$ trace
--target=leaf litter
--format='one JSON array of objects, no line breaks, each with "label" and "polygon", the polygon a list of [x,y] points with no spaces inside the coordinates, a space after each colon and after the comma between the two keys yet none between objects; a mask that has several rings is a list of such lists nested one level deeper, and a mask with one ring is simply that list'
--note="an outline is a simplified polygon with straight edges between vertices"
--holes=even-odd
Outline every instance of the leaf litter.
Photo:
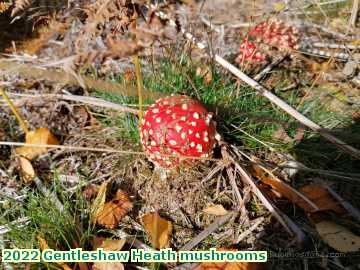
[{"label": "leaf litter", "polygon": [[[199,231],[206,228],[216,220],[217,216],[225,215],[228,209],[237,209],[239,201],[228,178],[222,169],[213,175],[212,170],[220,164],[204,163],[193,171],[168,171],[166,181],[143,157],[125,157],[117,154],[79,153],[73,151],[57,150],[51,153],[53,167],[71,176],[79,175],[79,183],[89,179],[101,186],[90,193],[98,193],[90,208],[92,222],[111,230],[126,226],[131,231],[142,221],[150,243],[155,248],[171,246],[177,249],[194,239]],[[127,6],[122,5],[119,13],[112,11],[120,9],[111,1],[96,1],[86,6],[87,19],[65,18],[66,22],[56,26],[56,18],[48,20],[48,32],[40,33],[40,38],[23,43],[23,50],[35,54],[54,66],[60,65],[68,73],[99,71],[97,75],[102,76],[115,67],[120,74],[131,66],[129,60],[119,58],[141,52],[146,56],[149,52],[149,44],[153,45],[166,34],[164,23],[154,15],[149,25],[144,24],[137,28],[143,31],[138,40],[125,40],[131,35],[127,30],[133,21],[138,3]],[[118,126],[106,127],[91,123],[93,114],[114,117],[118,115],[108,111],[78,106],[70,102],[49,101],[44,98],[30,99],[16,97],[15,103],[21,104],[22,112],[37,136],[26,136],[26,142],[41,142],[54,144],[53,133],[63,144],[140,150],[139,144],[126,141],[123,137],[123,128]],[[256,167],[252,176],[262,182],[257,184],[269,192],[272,202],[277,205],[280,199],[298,206],[307,213],[320,217],[323,213],[340,215],[346,221],[346,212],[337,201],[322,187],[312,185],[297,189],[293,183],[285,183],[278,174],[267,174]],[[243,31],[233,24],[237,21],[247,21],[252,12],[260,17],[252,4],[247,3],[215,1],[204,6],[204,11],[214,15],[214,26],[225,25],[226,36],[221,31],[212,33],[214,48],[222,51],[221,55],[228,56],[238,54],[239,37]],[[231,246],[239,233],[250,229],[249,221],[267,215],[266,209],[252,196],[246,200],[247,220],[239,220],[237,216],[211,234],[211,239],[203,242],[202,248],[212,247],[215,239],[217,247]],[[319,235],[330,247],[343,252],[356,250],[358,237],[345,227],[328,220],[327,215],[325,220],[313,224]],[[264,247],[284,246],[291,247],[289,239],[276,222],[270,222],[263,227],[255,228],[240,244],[241,248],[253,249]],[[26,147],[19,151],[32,161],[22,158],[20,165],[21,177],[27,181],[41,171],[44,150]],[[25,89],[27,93],[56,93],[61,89],[67,93],[88,94],[81,89],[74,89],[61,85],[51,86],[51,80],[44,80],[39,85],[26,83],[30,89]],[[196,4],[182,10],[177,22],[186,25],[193,23],[196,36],[203,38],[206,31],[202,31],[204,21],[194,17]],[[200,269],[257,269],[257,265],[204,263]],[[285,129],[280,129],[272,135],[282,141],[298,144],[304,139],[304,133],[290,137]],[[212,85],[216,79],[208,66],[202,66],[194,72],[207,85]],[[20,92],[16,87],[23,78],[7,74],[4,79],[12,84],[11,93]],[[266,83],[270,88],[285,78],[277,69]],[[282,2],[274,5],[264,5],[268,8],[280,13],[288,9]],[[247,14],[222,13],[218,10],[238,10],[241,5],[251,12]],[[317,60],[311,59],[314,64],[320,66],[322,74],[332,72],[328,64],[318,64]],[[19,140],[18,130],[12,135],[7,127],[4,136],[13,140]],[[0,151],[5,153],[1,158],[9,164],[9,151],[1,146]],[[156,35],[147,27],[153,23],[162,30]],[[123,33],[116,40],[103,38],[115,32]],[[304,64],[299,60],[291,65],[294,70],[304,68]],[[247,197],[243,192],[247,187],[239,181],[240,196]],[[7,108],[0,108],[1,117],[9,118]],[[123,249],[124,240],[108,240],[108,243],[120,244]],[[29,8],[27,4],[12,13]],[[164,5],[163,10],[170,11],[173,7]],[[203,60],[198,51],[194,50],[194,55]],[[17,127],[10,116],[10,126]],[[259,70],[253,69],[248,71],[254,75]],[[261,7],[265,1],[259,1],[256,6]],[[349,246],[351,237],[357,241]],[[35,127],[45,127],[40,133]],[[357,76],[355,70],[349,75]],[[106,187],[111,182],[111,191]],[[335,86],[341,88],[342,81]],[[220,5],[216,13],[216,3]],[[108,269],[103,265],[98,269]],[[35,60],[34,65],[42,64]],[[155,49],[154,56],[160,51]],[[58,62],[58,58],[67,60]],[[304,78],[307,74],[298,74]],[[312,98],[311,92],[306,98]],[[259,156],[267,154],[259,152]]]}]

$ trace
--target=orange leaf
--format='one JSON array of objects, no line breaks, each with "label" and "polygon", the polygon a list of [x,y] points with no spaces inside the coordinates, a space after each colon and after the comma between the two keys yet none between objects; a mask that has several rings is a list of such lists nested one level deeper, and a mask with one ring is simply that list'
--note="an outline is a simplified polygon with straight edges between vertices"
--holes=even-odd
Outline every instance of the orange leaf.
[{"label": "orange leaf", "polygon": [[[26,138],[25,142],[29,144],[39,144],[46,145],[44,144],[54,145],[58,145],[59,143],[55,136],[46,128],[40,128],[33,131],[31,131],[26,134]],[[27,159],[31,160],[37,156],[43,154],[47,152],[47,148],[45,147],[34,147],[24,146],[16,149],[16,153],[27,158]]]},{"label": "orange leaf", "polygon": [[319,209],[319,211],[324,211],[331,210],[339,214],[344,214],[346,211],[341,205],[329,192],[326,188],[320,185],[312,184],[300,188],[300,191],[313,201]]},{"label": "orange leaf", "polygon": [[[102,242],[100,248],[102,248],[106,251],[120,251],[123,247],[126,242],[127,241],[123,239],[117,240],[119,239],[107,239]],[[94,269],[103,270],[122,270],[124,269],[124,265],[120,262],[95,262],[94,265]]]},{"label": "orange leaf", "polygon": [[264,170],[258,166],[253,166],[253,172],[257,178],[258,178],[264,183],[271,186],[274,190],[280,193],[281,195],[302,208],[306,211],[309,212],[317,211],[318,209],[316,205],[308,198],[303,194],[290,186],[276,177],[276,176],[272,174],[269,177]]},{"label": "orange leaf", "polygon": [[154,213],[149,213],[145,215],[144,214],[143,221],[145,230],[148,236],[150,237],[153,247],[159,249],[169,247],[169,241],[170,235],[172,232],[172,226],[171,222],[164,219],[160,217],[160,215],[156,212]]},{"label": "orange leaf", "polygon": [[[43,238],[39,235],[37,235],[37,238],[39,242],[40,250],[42,251],[46,249],[49,249],[49,247],[45,239]],[[65,270],[72,270],[66,263],[60,262],[58,262],[54,263],[60,266]]]},{"label": "orange leaf", "polygon": [[125,192],[121,190],[118,190],[116,194],[114,199],[109,202],[105,203],[105,204],[101,210],[97,213],[96,218],[96,222],[101,225],[102,225],[107,228],[112,229],[116,228],[119,224],[123,217],[131,210],[132,206],[133,206]]}]

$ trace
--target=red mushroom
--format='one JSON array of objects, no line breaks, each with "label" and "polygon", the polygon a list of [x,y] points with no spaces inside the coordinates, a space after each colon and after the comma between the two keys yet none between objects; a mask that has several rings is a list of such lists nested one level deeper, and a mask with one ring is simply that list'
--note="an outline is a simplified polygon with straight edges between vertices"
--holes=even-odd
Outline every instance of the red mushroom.
[{"label": "red mushroom", "polygon": [[246,39],[240,44],[240,53],[237,59],[237,61],[241,63],[247,60],[249,60],[252,62],[262,62],[266,60],[266,55],[265,55],[257,50],[257,48],[254,42],[251,42]]},{"label": "red mushroom", "polygon": [[208,157],[211,153],[216,141],[220,140],[220,136],[216,131],[216,125],[212,118],[212,116],[201,103],[184,95],[176,95],[157,100],[155,104],[151,105],[144,115],[140,128],[140,136],[143,147],[148,157],[155,165],[165,168],[170,168],[182,165],[187,165],[194,164],[194,160],[186,157]]},{"label": "red mushroom", "polygon": [[265,44],[285,49],[296,49],[298,46],[298,29],[292,26],[287,25],[283,22],[279,20],[271,20],[269,21],[264,21],[255,26],[249,33],[249,37],[255,38],[259,42],[265,43]]}]

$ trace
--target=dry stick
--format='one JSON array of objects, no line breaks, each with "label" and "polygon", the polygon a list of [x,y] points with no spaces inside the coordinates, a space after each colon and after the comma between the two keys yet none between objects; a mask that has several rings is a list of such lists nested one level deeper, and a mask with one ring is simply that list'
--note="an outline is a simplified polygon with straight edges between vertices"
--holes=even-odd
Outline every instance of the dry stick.
[{"label": "dry stick", "polygon": [[359,10],[359,0],[354,0],[353,3],[351,15],[349,22],[349,28],[357,26],[356,25],[357,17]]},{"label": "dry stick", "polygon": [[188,251],[192,249],[196,246],[203,240],[225,223],[236,213],[232,212],[228,214],[220,217],[219,217],[211,224],[201,232],[194,238],[178,250],[183,251]]},{"label": "dry stick", "polygon": [[328,186],[326,186],[326,187],[328,191],[342,206],[344,208],[348,211],[350,215],[354,217],[359,223],[360,221],[360,211],[349,203],[349,202],[346,201],[330,187]]},{"label": "dry stick", "polygon": [[244,232],[240,234],[238,238],[234,243],[237,244],[247,237],[250,233],[251,233],[264,221],[264,217],[258,217],[260,218],[256,219],[254,224],[248,229]]},{"label": "dry stick", "polygon": [[[301,123],[316,132],[317,132],[326,139],[333,143],[339,148],[348,153],[354,157],[360,160],[360,154],[359,150],[347,144],[333,135],[327,130],[323,128],[306,117],[285,102],[256,81],[241,71],[233,65],[217,54],[213,54],[213,58],[216,62],[229,71],[234,75],[252,87],[261,95],[265,97],[275,104],[290,115],[296,119]],[[181,28],[181,31],[186,38],[197,46],[201,51],[208,47],[203,43],[197,41],[195,37],[189,32],[188,32],[183,28]],[[160,11],[155,13],[158,16],[169,21],[170,25],[177,26],[176,22],[171,19],[163,12]]]},{"label": "dry stick", "polygon": [[306,238],[304,234],[293,221],[284,214],[275,206],[271,204],[271,203],[259,189],[256,185],[251,177],[245,169],[244,169],[228,154],[226,158],[233,163],[236,169],[238,170],[242,177],[243,181],[249,185],[254,193],[260,200],[263,204],[278,220],[283,226],[290,235],[297,234],[298,242],[303,243]]},{"label": "dry stick", "polygon": [[33,95],[27,94],[9,93],[10,96],[28,97],[33,98],[56,98],[65,100],[78,102],[90,105],[106,108],[113,109],[119,111],[126,112],[134,114],[138,114],[140,110],[129,108],[129,107],[114,103],[99,98],[84,96],[73,95],[51,94],[39,94]]},{"label": "dry stick", "polygon": [[[80,86],[78,79],[74,76],[65,72],[54,70],[46,69],[29,64],[19,63],[12,61],[8,59],[0,59],[0,75],[5,74],[18,74],[23,77],[27,78],[48,80],[53,81],[58,83],[74,85]],[[86,87],[90,89],[95,89],[102,92],[119,94],[127,96],[137,96],[136,90],[135,86],[116,83],[109,82],[101,80],[96,80],[86,76],[81,76],[84,82]],[[143,91],[143,98],[155,99],[166,96],[166,94],[158,92]]]}]

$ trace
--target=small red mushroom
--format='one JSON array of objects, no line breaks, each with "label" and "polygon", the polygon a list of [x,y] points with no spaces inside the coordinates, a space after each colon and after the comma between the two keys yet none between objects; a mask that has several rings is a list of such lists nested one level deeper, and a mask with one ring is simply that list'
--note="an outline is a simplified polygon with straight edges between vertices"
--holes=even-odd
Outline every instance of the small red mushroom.
[{"label": "small red mushroom", "polygon": [[263,42],[263,43],[284,49],[296,49],[298,46],[298,33],[299,35],[298,29],[292,26],[286,25],[283,21],[277,20],[271,20],[269,21],[264,21],[256,25],[249,33],[249,37],[255,38],[259,43]]},{"label": "small red mushroom", "polygon": [[157,166],[167,169],[181,165],[189,165],[194,164],[195,159],[187,158],[188,157],[209,157],[217,140],[220,140],[220,136],[216,131],[216,125],[212,118],[212,116],[201,103],[185,95],[175,95],[168,97],[159,99],[152,105],[149,108],[144,115],[140,128],[140,136],[143,147],[149,159]]},{"label": "small red mushroom", "polygon": [[237,61],[241,63],[244,61],[249,60],[252,62],[262,62],[266,60],[266,56],[257,50],[257,48],[254,42],[251,42],[246,39],[240,44],[240,53],[238,59],[237,57]]}]

